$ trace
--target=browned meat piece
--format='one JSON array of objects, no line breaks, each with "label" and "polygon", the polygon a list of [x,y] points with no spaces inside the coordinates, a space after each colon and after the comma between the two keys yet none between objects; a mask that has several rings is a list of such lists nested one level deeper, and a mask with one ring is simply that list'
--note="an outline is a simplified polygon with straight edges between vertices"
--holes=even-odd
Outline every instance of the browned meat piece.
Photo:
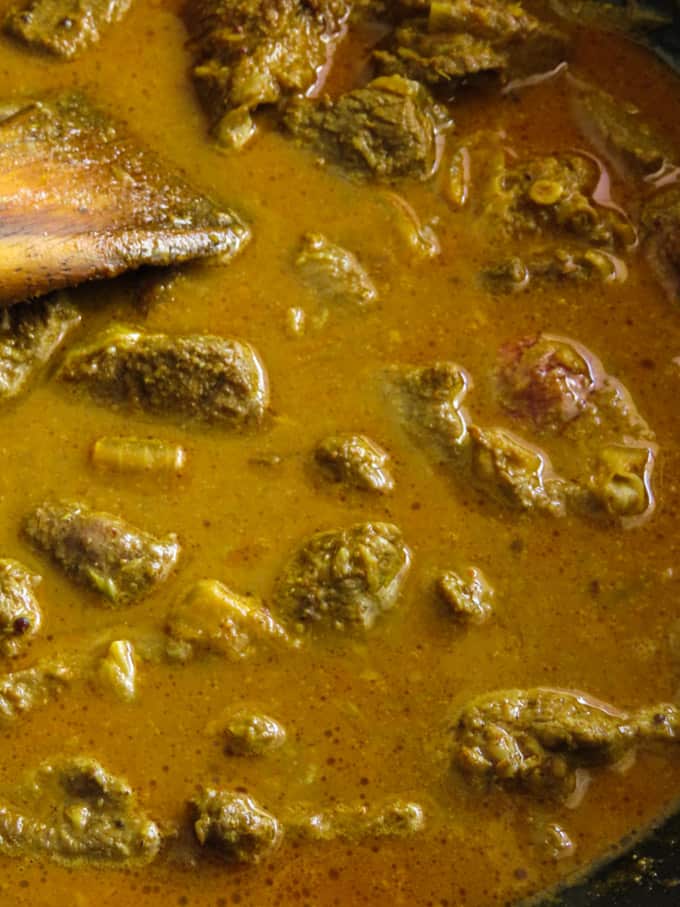
[{"label": "browned meat piece", "polygon": [[204,789],[191,803],[194,820],[194,831],[201,846],[208,846],[218,852],[227,862],[239,864],[255,864],[267,857],[279,846],[283,836],[283,831],[278,821],[261,807],[249,796],[215,789]]},{"label": "browned meat piece", "polygon": [[10,308],[0,308],[0,400],[13,398],[22,393],[67,338],[80,323],[81,317],[77,309],[63,296],[16,305]]},{"label": "browned meat piece", "polygon": [[428,18],[414,18],[394,30],[385,48],[374,51],[374,58],[383,73],[398,74],[435,86],[457,83],[484,72],[506,72],[519,75],[553,68],[566,57],[568,40],[562,33],[525,12],[520,4],[500,2],[496,0],[436,0],[430,4]]},{"label": "browned meat piece", "polygon": [[460,573],[450,570],[442,572],[436,580],[436,589],[439,597],[456,620],[466,624],[482,624],[490,618],[493,612],[494,591],[482,571],[475,567],[471,567]]},{"label": "browned meat piece", "polygon": [[220,142],[230,147],[240,147],[248,141],[254,129],[249,112],[263,104],[272,104],[293,93],[305,94],[317,81],[321,69],[327,60],[351,6],[350,0],[199,0],[186,3],[185,16],[196,55],[193,75],[211,118],[213,131]]},{"label": "browned meat piece", "polygon": [[258,425],[262,420],[269,404],[269,388],[265,370],[257,354],[249,344],[208,335],[173,336],[162,334],[149,334],[120,327],[111,327],[85,346],[71,350],[58,373],[60,380],[81,385],[103,403],[117,402],[155,414],[223,424],[231,429]]},{"label": "browned meat piece", "polygon": [[606,373],[601,362],[591,351],[571,339],[545,334],[521,338],[501,347],[497,377],[499,396],[504,407],[516,417],[525,419],[533,427],[547,433],[565,432],[569,426],[573,429],[570,434],[598,444],[628,437],[652,441],[654,436],[635,406],[626,388],[616,379]]},{"label": "browned meat piece", "polygon": [[333,629],[371,628],[382,613],[395,606],[410,565],[410,554],[397,527],[382,523],[363,523],[346,529],[318,533],[305,542],[289,561],[278,580],[276,594],[276,606],[289,620],[302,624],[321,624]]},{"label": "browned meat piece", "polygon": [[634,232],[630,224],[617,210],[599,205],[592,198],[598,179],[598,169],[591,160],[577,154],[565,154],[557,156],[537,157],[523,161],[501,171],[488,190],[485,211],[490,223],[500,236],[520,238],[534,236],[582,240],[590,245],[608,248],[630,245],[634,240]]},{"label": "browned meat piece", "polygon": [[343,305],[354,305],[358,308],[367,308],[377,301],[378,293],[372,281],[353,253],[331,242],[322,235],[309,233],[304,236],[302,247],[295,262],[300,275],[306,283],[316,290],[321,298],[333,303]]},{"label": "browned meat piece", "polygon": [[130,7],[132,0],[27,0],[12,7],[5,21],[5,31],[36,49],[43,50],[65,59],[72,59],[82,50],[98,42],[103,32],[112,24],[121,20]]},{"label": "browned meat piece", "polygon": [[502,429],[482,429],[473,425],[470,430],[472,445],[472,464],[473,474],[487,492],[503,502],[524,510],[544,511],[554,516],[563,516],[572,498],[578,499],[582,496],[577,486],[556,475],[546,454],[534,446]]},{"label": "browned meat piece", "polygon": [[637,745],[656,742],[674,742],[680,739],[680,713],[674,705],[663,704],[629,714],[579,693],[561,690],[536,688],[532,690],[508,690],[491,693],[473,700],[464,707],[452,729],[454,764],[473,779],[526,788],[537,793],[554,792],[565,795],[573,790],[576,770],[584,767],[614,764]]},{"label": "browned meat piece", "polygon": [[394,482],[389,467],[389,455],[365,436],[357,435],[335,435],[324,439],[315,449],[315,458],[326,474],[334,481],[366,490],[384,494],[393,490]]},{"label": "browned meat piece", "polygon": [[156,824],[147,817],[137,804],[135,795],[127,783],[109,773],[96,761],[87,757],[61,758],[44,763],[26,783],[12,794],[17,805],[0,806],[0,852],[12,856],[47,858],[66,864],[144,864],[154,859],[160,848],[160,833]]},{"label": "browned meat piece", "polygon": [[66,689],[75,676],[74,666],[63,661],[41,661],[32,667],[0,676],[0,718],[10,721],[34,709],[43,707],[56,698]]},{"label": "browned meat piece", "polygon": [[482,272],[483,279],[493,291],[514,292],[524,290],[538,281],[583,283],[594,281],[605,283],[624,282],[628,275],[628,269],[624,261],[609,252],[593,248],[574,246],[560,246],[535,251],[526,256],[514,256],[485,267]]},{"label": "browned meat piece", "polygon": [[526,337],[502,347],[499,354],[498,386],[502,403],[512,413],[526,416],[538,426],[555,430],[578,417],[586,408],[594,393],[603,386],[604,375],[588,352],[577,344],[546,335]]},{"label": "browned meat piece", "polygon": [[431,33],[424,24],[414,23],[396,30],[389,49],[375,51],[373,56],[381,72],[387,75],[399,75],[432,86],[441,85],[483,72],[497,72],[507,67],[507,55],[488,42],[466,33]]},{"label": "browned meat piece", "polygon": [[575,102],[576,114],[587,136],[592,140],[599,151],[612,160],[615,166],[625,174],[643,177],[654,174],[680,157],[670,143],[660,135],[642,118],[640,110],[633,105],[618,100],[608,93],[592,86],[575,83]]},{"label": "browned meat piece", "polygon": [[272,753],[281,748],[286,740],[286,730],[278,721],[263,713],[243,708],[229,713],[209,726],[208,733],[219,735],[224,742],[224,752],[232,756],[258,757]]},{"label": "browned meat piece", "polygon": [[21,652],[40,628],[42,619],[41,609],[34,592],[42,579],[14,560],[0,558],[0,654],[14,656]]},{"label": "browned meat piece", "polygon": [[78,94],[63,94],[56,97],[13,104],[0,115],[0,306],[97,278],[109,278],[144,265],[167,265],[209,255],[233,256],[249,238],[249,230],[234,213],[220,208],[188,185],[180,175],[160,163],[155,155],[139,146],[120,126]]},{"label": "browned meat piece", "polygon": [[299,140],[330,160],[339,163],[351,174],[390,180],[408,177],[423,180],[431,176],[438,163],[438,136],[448,123],[442,110],[435,105],[427,92],[419,83],[396,76],[376,78],[365,87],[351,91],[335,100],[326,99],[319,101],[300,98],[292,100],[285,113],[284,124]]},{"label": "browned meat piece", "polygon": [[180,547],[174,534],[160,540],[130,525],[120,518],[106,513],[96,512],[81,504],[69,502],[44,503],[27,515],[23,527],[26,536],[38,549],[46,553],[74,580],[91,588],[113,604],[126,604],[142,597],[166,580],[178,560]]},{"label": "browned meat piece", "polygon": [[526,37],[536,30],[539,24],[537,19],[525,11],[520,3],[503,0],[433,0],[429,4],[429,21],[431,30],[445,30],[469,33],[479,38],[499,40],[505,43]]},{"label": "browned meat piece", "polygon": [[388,390],[390,399],[406,432],[418,442],[435,448],[449,455],[455,454],[463,449],[467,440],[467,421],[462,405],[470,385],[470,379],[465,370],[453,363],[441,362],[431,366],[422,367],[396,366],[390,369],[387,374]]}]

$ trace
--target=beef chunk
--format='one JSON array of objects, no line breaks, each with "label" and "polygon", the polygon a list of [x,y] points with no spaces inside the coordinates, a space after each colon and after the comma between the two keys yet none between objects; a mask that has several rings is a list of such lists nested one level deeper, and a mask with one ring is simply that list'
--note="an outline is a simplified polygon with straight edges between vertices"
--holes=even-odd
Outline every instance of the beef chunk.
[{"label": "beef chunk", "polygon": [[395,407],[400,421],[409,435],[427,446],[433,446],[449,455],[454,454],[462,448],[467,440],[467,421],[462,405],[470,385],[470,379],[465,370],[452,362],[441,362],[431,366],[420,367],[396,366],[387,372],[387,386],[391,404]]},{"label": "beef chunk", "polygon": [[503,502],[520,509],[543,511],[555,516],[565,515],[571,496],[578,497],[578,488],[555,474],[547,455],[527,442],[502,429],[482,429],[474,425],[470,429],[472,445],[472,463],[473,473],[486,491]]},{"label": "beef chunk", "polygon": [[252,133],[253,125],[248,112],[264,104],[272,104],[293,93],[305,94],[317,81],[319,72],[327,60],[350,8],[350,0],[200,0],[186,3],[185,18],[193,39],[192,45],[196,53],[193,75],[211,118],[213,131],[220,142],[231,147],[241,147]]},{"label": "beef chunk", "polygon": [[670,143],[643,120],[639,108],[618,100],[608,93],[591,86],[577,84],[575,105],[577,117],[586,133],[601,153],[608,157],[623,173],[643,177],[654,174],[678,157]]},{"label": "beef chunk", "polygon": [[129,9],[132,0],[27,0],[12,7],[5,21],[5,31],[34,48],[48,52],[64,59],[72,59],[81,51],[98,42],[102,34],[110,25],[119,21]]},{"label": "beef chunk", "polygon": [[639,413],[627,389],[615,378],[607,373],[598,358],[584,346],[570,339],[548,334],[541,334],[521,338],[502,347],[497,378],[500,400],[507,411],[543,432],[588,436],[592,443],[613,440],[617,441],[625,437],[651,441],[654,436],[648,425]]},{"label": "beef chunk", "polygon": [[288,619],[303,624],[320,624],[336,629],[371,628],[380,615],[395,606],[410,563],[410,554],[397,527],[382,523],[362,523],[346,529],[318,533],[306,541],[291,558],[279,578],[276,593],[276,606]]},{"label": "beef chunk", "polygon": [[394,481],[389,468],[389,455],[369,439],[361,435],[344,434],[331,436],[323,440],[314,451],[316,460],[326,474],[334,481],[365,490],[384,494],[393,490]]},{"label": "beef chunk", "polygon": [[194,819],[194,831],[200,844],[215,849],[227,862],[239,864],[255,864],[267,857],[278,847],[283,836],[283,830],[274,816],[264,810],[250,796],[214,789],[204,789],[191,803]]},{"label": "beef chunk", "polygon": [[25,669],[0,676],[0,718],[10,721],[34,709],[43,707],[61,694],[75,676],[75,672],[73,666],[63,661],[49,661],[45,660]]},{"label": "beef chunk", "polygon": [[514,292],[523,290],[537,282],[561,282],[584,283],[595,281],[605,283],[624,282],[628,275],[628,270],[624,262],[607,251],[593,248],[566,245],[536,251],[522,257],[512,256],[484,268],[482,275],[486,283],[495,291]]},{"label": "beef chunk", "polygon": [[155,414],[223,424],[234,429],[260,423],[268,407],[269,395],[266,373],[257,353],[249,344],[208,335],[173,336],[162,334],[150,334],[113,326],[88,344],[69,353],[58,373],[60,380],[84,386],[99,402],[114,402]]},{"label": "beef chunk", "polygon": [[376,302],[378,295],[376,288],[367,273],[353,254],[339,246],[332,243],[322,235],[309,233],[304,237],[302,247],[295,261],[298,272],[305,282],[318,292],[321,298],[333,304],[344,305],[353,305],[359,308],[365,308]]},{"label": "beef chunk", "polygon": [[552,68],[566,57],[566,37],[556,29],[539,21],[523,10],[520,4],[499,2],[495,0],[453,0],[453,2],[432,2],[428,18],[414,18],[395,30],[386,48],[374,51],[374,58],[382,72],[402,75],[433,86],[455,83],[484,72],[510,71],[518,74]]},{"label": "beef chunk", "polygon": [[3,231],[0,241],[0,305],[20,301],[97,278],[109,278],[144,265],[167,265],[209,255],[233,256],[250,237],[249,229],[235,214],[216,205],[129,136],[126,129],[95,108],[80,94],[69,93],[12,104],[0,114],[0,161]]},{"label": "beef chunk", "polygon": [[463,708],[452,730],[454,764],[474,779],[527,788],[537,793],[552,792],[567,794],[574,788],[576,770],[583,767],[613,764],[640,743],[675,741],[680,738],[680,712],[674,706],[665,704],[628,714],[581,694],[567,691],[537,688],[532,690],[506,690],[485,695],[473,700]]},{"label": "beef chunk", "polygon": [[438,134],[445,125],[445,117],[421,85],[398,76],[376,78],[366,86],[342,95],[336,100],[295,99],[287,108],[284,119],[287,127],[298,139],[328,159],[339,163],[349,172],[357,176],[374,176],[380,179],[391,180],[408,177],[423,180],[432,174],[438,162]]},{"label": "beef chunk", "polygon": [[0,655],[13,656],[21,653],[31,639],[40,629],[42,618],[41,609],[34,591],[42,579],[28,570],[19,562],[9,559],[0,559]]},{"label": "beef chunk", "polygon": [[168,578],[179,557],[180,547],[174,535],[159,539],[130,525],[120,518],[106,513],[96,512],[81,503],[63,502],[43,503],[29,513],[24,521],[23,528],[26,535],[36,548],[46,553],[74,580],[89,587],[113,604],[122,605],[143,597]]},{"label": "beef chunk", "polygon": [[171,608],[166,621],[166,629],[170,639],[168,649],[170,656],[186,661],[197,651],[208,651],[238,659],[251,655],[258,642],[277,641],[290,645],[295,645],[284,628],[275,620],[259,599],[240,595],[216,580],[202,580],[195,584],[186,595]]},{"label": "beef chunk", "polygon": [[80,323],[81,318],[76,308],[63,295],[55,298],[16,305],[10,308],[0,308],[0,400],[12,399],[22,393],[40,370],[46,365],[64,341]]},{"label": "beef chunk", "polygon": [[363,803],[359,805],[341,804],[322,812],[308,815],[293,819],[288,827],[288,834],[305,840],[322,841],[338,840],[354,841],[390,837],[405,837],[418,833],[424,828],[425,820],[423,809],[419,804],[395,798],[372,806]]},{"label": "beef chunk", "polygon": [[470,567],[461,574],[451,570],[444,571],[436,579],[436,590],[440,598],[454,618],[462,623],[481,624],[487,621],[493,613],[493,605],[494,591],[482,571],[474,567]]},{"label": "beef chunk", "polygon": [[430,86],[437,86],[483,72],[496,72],[505,68],[507,64],[507,56],[488,42],[468,34],[430,32],[425,24],[415,22],[397,29],[389,49],[375,51],[373,56],[381,71],[387,75],[397,75],[416,80]]},{"label": "beef chunk", "polygon": [[536,30],[539,24],[535,17],[525,11],[520,3],[503,0],[434,0],[429,5],[429,22],[432,30],[447,30],[468,33],[478,38],[491,39],[506,43],[526,37]]},{"label": "beef chunk", "polygon": [[57,758],[43,764],[20,790],[17,805],[0,807],[0,851],[8,855],[46,857],[65,864],[126,864],[149,863],[157,854],[160,847],[160,831],[138,806],[134,793],[125,781],[109,773],[96,761],[87,757]]},{"label": "beef chunk", "polygon": [[643,231],[646,252],[653,267],[662,281],[672,302],[680,303],[680,187],[674,186],[652,196],[643,208],[642,215]]},{"label": "beef chunk", "polygon": [[575,344],[550,335],[539,335],[524,338],[501,348],[499,357],[498,384],[500,396],[505,407],[514,414],[526,415],[538,426],[555,430],[580,416],[591,402],[593,396],[603,383],[603,374],[587,351]]},{"label": "beef chunk", "polygon": [[598,180],[597,166],[590,160],[577,154],[563,154],[528,159],[505,169],[494,183],[489,195],[485,213],[499,236],[516,237],[543,236],[553,238],[579,239],[593,246],[609,248],[632,243],[634,237],[632,229],[622,215],[612,208],[605,208],[595,203],[592,196]]},{"label": "beef chunk", "polygon": [[246,708],[242,708],[228,714],[210,726],[209,733],[217,733],[224,742],[224,750],[228,755],[253,757],[266,755],[279,749],[286,742],[286,730],[280,723],[266,714]]}]

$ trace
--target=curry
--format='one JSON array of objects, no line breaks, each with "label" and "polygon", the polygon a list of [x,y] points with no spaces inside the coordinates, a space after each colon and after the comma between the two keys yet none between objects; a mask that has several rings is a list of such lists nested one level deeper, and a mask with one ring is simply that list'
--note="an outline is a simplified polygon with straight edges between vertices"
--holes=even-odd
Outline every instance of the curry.
[{"label": "curry", "polygon": [[534,898],[606,857],[672,810],[680,792],[680,643],[678,566],[680,331],[680,84],[637,39],[665,13],[571,2],[276,0],[137,0],[133,2],[3,1],[0,79],[0,447],[0,722],[0,901],[10,907],[80,905],[397,905],[487,907]]}]

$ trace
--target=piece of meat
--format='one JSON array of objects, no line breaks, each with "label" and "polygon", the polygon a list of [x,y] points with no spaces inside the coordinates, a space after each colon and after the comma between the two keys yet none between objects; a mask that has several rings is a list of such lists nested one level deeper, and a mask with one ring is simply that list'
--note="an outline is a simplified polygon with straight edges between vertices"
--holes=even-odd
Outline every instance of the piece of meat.
[{"label": "piece of meat", "polygon": [[598,151],[608,158],[622,174],[642,178],[653,175],[680,158],[670,142],[656,132],[652,126],[643,119],[641,112],[636,106],[617,99],[607,92],[592,86],[574,82],[575,92],[574,103],[576,116],[588,138],[593,142]]},{"label": "piece of meat", "polygon": [[0,115],[0,305],[16,302],[98,278],[110,278],[145,265],[165,266],[205,256],[220,255],[223,261],[236,254],[250,237],[250,230],[232,211],[218,208],[210,199],[193,189],[183,177],[130,137],[122,126],[95,108],[81,94],[69,93],[12,104]]},{"label": "piece of meat", "polygon": [[7,656],[16,656],[22,652],[39,630],[42,622],[42,613],[35,591],[41,581],[41,577],[28,570],[23,564],[11,559],[0,559],[0,654]]},{"label": "piece of meat", "polygon": [[485,267],[482,272],[483,279],[494,291],[513,292],[522,291],[537,283],[552,282],[588,283],[594,281],[607,284],[624,282],[628,275],[628,269],[624,261],[611,253],[600,249],[577,246],[561,246],[531,252],[525,256],[512,256]]},{"label": "piece of meat", "polygon": [[208,732],[213,735],[219,735],[224,745],[224,752],[231,756],[258,757],[267,755],[281,748],[286,741],[286,732],[284,727],[275,719],[259,711],[242,708],[235,711],[229,712],[221,718],[209,725]]},{"label": "piece of meat", "polygon": [[565,424],[579,417],[589,404],[597,390],[602,388],[605,376],[598,362],[581,346],[550,335],[535,335],[507,344],[500,348],[497,384],[502,405],[511,413],[527,417],[540,428],[557,431]]},{"label": "piece of meat", "polygon": [[432,31],[442,31],[465,32],[478,38],[498,41],[506,44],[514,40],[525,38],[538,28],[539,23],[536,18],[524,10],[519,2],[503,0],[433,0],[429,4],[429,26]]},{"label": "piece of meat", "polygon": [[200,95],[210,115],[213,134],[226,147],[242,147],[255,131],[249,112],[263,105],[270,105],[293,93],[305,94],[314,86],[340,35],[351,6],[350,0],[197,0],[186,3],[184,17],[190,32],[195,58],[192,73]]},{"label": "piece of meat", "polygon": [[523,510],[542,511],[554,516],[565,516],[571,497],[578,499],[582,496],[577,486],[556,475],[548,457],[543,451],[503,429],[482,429],[477,426],[470,426],[470,437],[472,444],[472,473],[485,491],[502,502]]},{"label": "piece of meat", "polygon": [[482,571],[474,567],[470,567],[460,573],[450,570],[444,571],[437,577],[435,585],[438,596],[454,619],[464,624],[483,624],[492,616],[494,591]]},{"label": "piece of meat", "polygon": [[441,362],[425,367],[395,366],[387,371],[387,390],[390,404],[394,407],[400,422],[408,434],[417,442],[450,456],[456,456],[466,445],[468,438],[467,419],[462,405],[472,382],[466,371],[456,364],[449,362]]},{"label": "piece of meat", "polygon": [[517,339],[501,347],[496,381],[500,402],[509,413],[543,433],[567,434],[587,446],[599,448],[603,443],[618,443],[626,438],[653,442],[654,434],[638,411],[628,391],[616,378],[607,374],[600,360],[586,347],[571,339],[549,334],[538,334]]},{"label": "piece of meat", "polygon": [[76,675],[74,666],[63,660],[43,660],[29,668],[13,672],[0,677],[0,719],[7,721],[11,721],[34,709],[43,707],[55,699],[65,690]]},{"label": "piece of meat", "polygon": [[266,373],[257,353],[249,344],[208,335],[173,336],[164,334],[150,334],[121,327],[111,327],[86,345],[69,351],[57,375],[59,380],[82,386],[98,401],[119,404],[158,415],[222,424],[230,428],[240,428],[259,425],[269,405],[269,391]]},{"label": "piece of meat", "polygon": [[315,459],[326,475],[333,481],[364,490],[385,494],[393,490],[394,482],[389,466],[389,455],[368,438],[362,435],[343,434],[330,436],[319,443],[315,450]]},{"label": "piece of meat", "polygon": [[442,110],[435,105],[428,93],[419,83],[395,75],[376,78],[365,87],[353,90],[333,100],[327,98],[320,101],[296,97],[286,108],[284,122],[288,130],[301,141],[329,160],[338,163],[350,174],[361,177],[374,177],[384,180],[407,178],[422,180],[429,178],[437,168],[439,155],[439,135],[446,128],[447,119]]},{"label": "piece of meat", "polygon": [[228,862],[238,864],[257,864],[274,852],[282,840],[283,830],[276,818],[261,808],[257,802],[244,794],[208,788],[202,790],[191,802],[194,832],[199,843],[214,850]]},{"label": "piece of meat", "polygon": [[257,598],[240,595],[216,580],[201,580],[192,587],[185,596],[177,601],[169,611],[166,622],[166,631],[169,637],[168,652],[172,657],[185,661],[200,651],[213,652],[236,660],[252,655],[259,643],[276,642],[291,646],[297,644]]},{"label": "piece of meat", "polygon": [[35,49],[45,51],[58,57],[69,60],[88,47],[97,43],[108,27],[121,20],[131,6],[132,0],[27,0],[23,0],[10,8],[4,26],[6,32]]},{"label": "piece of meat", "polygon": [[382,74],[390,76],[398,75],[433,87],[443,85],[485,72],[499,72],[508,66],[507,55],[487,41],[469,34],[430,32],[426,24],[415,22],[396,30],[388,48],[374,51],[373,58]]},{"label": "piece of meat", "polygon": [[307,233],[303,239],[302,246],[295,260],[295,265],[302,279],[317,292],[322,300],[338,305],[352,305],[362,309],[370,306],[378,300],[378,293],[371,279],[356,257],[349,251],[331,242],[321,234]]},{"label": "piece of meat", "polygon": [[275,596],[276,609],[287,619],[301,625],[319,625],[338,630],[370,629],[381,614],[395,607],[411,561],[411,556],[398,528],[394,525],[378,522],[357,524],[349,528],[317,533],[303,543],[287,563],[278,579]]},{"label": "piece of meat", "polygon": [[44,502],[28,514],[23,523],[23,532],[36,548],[45,553],[73,579],[98,593],[110,603],[117,605],[128,604],[145,596],[166,580],[176,565],[181,550],[175,534],[160,539],[132,526],[119,517],[106,513],[93,511],[84,504],[66,501]]},{"label": "piece of meat", "polygon": [[482,73],[499,73],[516,76],[552,69],[567,56],[568,41],[564,34],[548,24],[541,22],[516,3],[507,3],[496,0],[437,0],[429,5],[429,16],[409,19],[392,32],[385,46],[375,51],[373,57],[382,73],[406,76],[432,86],[454,86]]},{"label": "piece of meat", "polygon": [[487,694],[474,699],[463,708],[451,730],[454,764],[472,779],[526,788],[536,793],[569,794],[574,788],[576,771],[580,768],[614,764],[639,744],[680,740],[680,711],[673,705],[663,704],[628,714],[577,692],[544,688],[529,690],[512,689]]},{"label": "piece of meat", "polygon": [[138,805],[134,794],[127,782],[109,773],[95,760],[88,757],[60,757],[43,764],[27,782],[11,798],[17,802],[7,806],[0,806],[0,852],[8,855],[51,859],[64,864],[128,865],[149,863],[158,854],[161,840],[159,830]]},{"label": "piece of meat", "polygon": [[0,308],[0,401],[12,399],[24,392],[68,337],[81,322],[80,314],[74,305],[62,294],[50,298],[16,305],[9,308]]},{"label": "piece of meat", "polygon": [[595,247],[609,248],[626,247],[634,242],[635,236],[632,226],[617,209],[597,204],[593,198],[599,175],[595,162],[579,154],[567,153],[530,158],[501,170],[487,189],[484,212],[492,229],[502,238],[540,237],[563,240],[577,239]]}]

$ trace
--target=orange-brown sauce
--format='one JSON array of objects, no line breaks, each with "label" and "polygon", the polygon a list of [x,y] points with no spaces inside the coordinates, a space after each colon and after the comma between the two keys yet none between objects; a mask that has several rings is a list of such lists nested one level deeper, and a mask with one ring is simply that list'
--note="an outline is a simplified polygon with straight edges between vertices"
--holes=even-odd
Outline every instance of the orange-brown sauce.
[{"label": "orange-brown sauce", "polygon": [[[213,656],[183,665],[143,664],[137,700],[125,705],[88,684],[0,731],[0,787],[11,787],[24,770],[57,753],[89,753],[128,779],[163,830],[186,825],[186,803],[201,783],[247,790],[272,812],[297,801],[324,804],[398,794],[424,803],[428,828],[410,840],[288,845],[259,867],[234,870],[171,840],[153,865],[132,870],[66,869],[47,862],[0,858],[0,901],[8,907],[227,905],[395,905],[487,907],[534,893],[605,854],[623,836],[656,820],[680,793],[680,754],[673,748],[640,754],[626,772],[599,771],[578,809],[550,808],[577,846],[572,858],[556,863],[527,833],[533,803],[523,794],[474,791],[449,767],[443,739],[448,719],[469,697],[498,688],[548,686],[579,689],[626,709],[676,698],[680,676],[668,639],[677,616],[680,449],[677,398],[680,387],[680,320],[639,251],[629,256],[629,279],[622,285],[551,285],[522,294],[495,297],[481,288],[476,276],[488,250],[465,212],[453,213],[436,181],[397,188],[439,237],[442,255],[431,261],[410,261],[380,189],[347,180],[266,126],[244,153],[224,155],[206,139],[206,120],[194,94],[184,28],[173,0],[137,0],[127,18],[75,64],[56,63],[1,41],[0,97],[78,85],[214,196],[237,209],[253,226],[254,242],[227,268],[192,265],[148,306],[140,306],[137,278],[83,288],[74,295],[85,311],[83,337],[113,320],[171,333],[207,332],[252,341],[269,369],[275,419],[265,432],[247,436],[174,425],[97,407],[48,381],[0,414],[0,550],[43,574],[44,630],[22,662],[92,644],[98,638],[161,627],[169,604],[196,579],[211,577],[268,599],[284,558],[310,532],[374,518],[396,522],[414,553],[414,564],[400,605],[365,638],[312,643],[304,650],[234,664]],[[626,386],[657,437],[656,511],[644,525],[631,531],[570,516],[560,520],[507,510],[456,483],[406,440],[385,403],[378,375],[385,365],[450,359],[463,364],[475,380],[469,408],[486,423],[506,423],[489,389],[499,344],[540,330],[568,336],[586,344]],[[177,531],[184,548],[178,573],[150,598],[126,610],[109,610],[37,556],[20,537],[18,527],[29,506],[56,494],[84,500],[158,534]],[[453,106],[458,136],[488,126],[505,129],[508,145],[521,154],[588,147],[568,115],[567,82],[558,78],[504,98],[495,91],[464,92]],[[323,328],[292,338],[286,327],[289,307],[316,305],[291,266],[301,235],[307,230],[320,231],[358,253],[380,289],[380,305],[367,315],[334,314]],[[614,35],[577,33],[570,70],[634,103],[680,147],[677,80],[645,51]],[[363,432],[388,449],[395,462],[396,491],[384,499],[343,491],[322,482],[309,464],[316,441],[339,430]],[[182,443],[188,452],[188,469],[179,479],[133,478],[93,471],[87,456],[96,437],[135,432]],[[255,703],[285,724],[293,747],[264,761],[229,759],[204,728],[225,706]],[[496,586],[496,619],[482,628],[460,631],[436,606],[427,577],[454,561],[479,565]],[[360,70],[361,37],[346,47],[349,62],[333,76],[332,87],[345,89]],[[635,203],[635,189],[612,175],[612,194],[623,208]],[[277,466],[255,462],[275,454]]]}]

